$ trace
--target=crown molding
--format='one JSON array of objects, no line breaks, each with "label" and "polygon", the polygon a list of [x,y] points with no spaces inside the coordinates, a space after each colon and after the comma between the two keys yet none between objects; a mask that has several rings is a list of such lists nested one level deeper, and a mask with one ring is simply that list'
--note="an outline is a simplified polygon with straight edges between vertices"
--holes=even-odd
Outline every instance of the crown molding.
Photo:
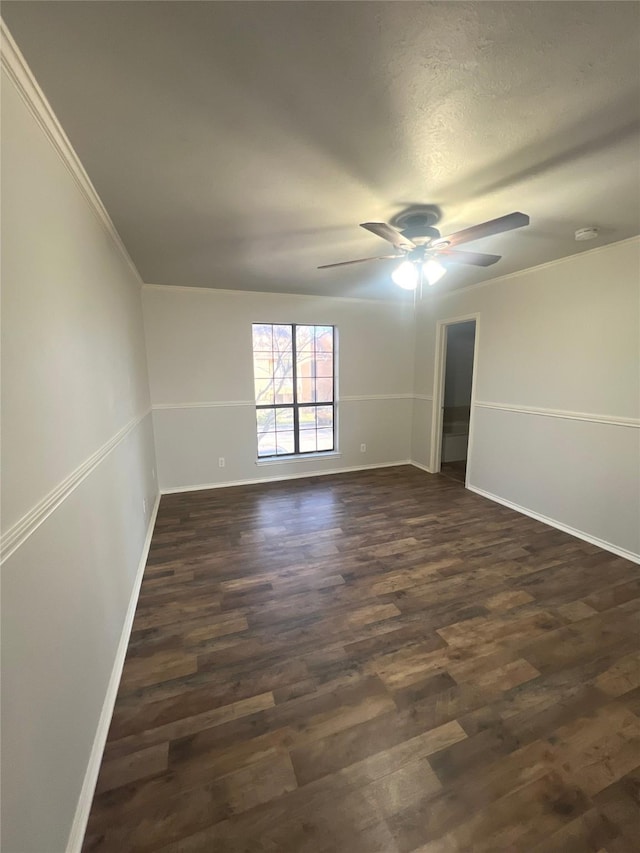
[{"label": "crown molding", "polygon": [[415,305],[413,299],[402,298],[398,300],[388,299],[325,295],[296,293],[273,291],[259,291],[205,287],[155,284],[144,282],[142,290],[179,293],[183,294],[192,293],[241,296],[248,297],[254,297],[258,296],[269,297],[275,296],[296,299],[331,301],[342,303],[353,303],[400,307],[405,307],[415,311]]},{"label": "crown molding", "polygon": [[68,170],[89,206],[111,238],[135,277],[139,285],[143,283],[139,272],[127,250],[98,194],[65,132],[4,21],[0,17],[0,64],[44,134]]},{"label": "crown molding", "polygon": [[640,234],[625,239],[599,246],[529,267],[514,271],[501,276],[452,290],[432,292],[430,300],[423,300],[423,305],[463,293],[507,281],[520,276],[547,268],[563,264],[576,259],[611,250],[617,247],[636,242],[640,245]]}]

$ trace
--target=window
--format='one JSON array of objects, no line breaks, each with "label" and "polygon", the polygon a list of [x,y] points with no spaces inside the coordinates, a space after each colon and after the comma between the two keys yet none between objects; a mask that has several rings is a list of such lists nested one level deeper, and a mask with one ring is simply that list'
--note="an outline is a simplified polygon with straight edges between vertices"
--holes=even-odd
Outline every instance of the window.
[{"label": "window", "polygon": [[334,326],[286,324],[253,324],[253,348],[258,458],[333,451],[335,446]]}]

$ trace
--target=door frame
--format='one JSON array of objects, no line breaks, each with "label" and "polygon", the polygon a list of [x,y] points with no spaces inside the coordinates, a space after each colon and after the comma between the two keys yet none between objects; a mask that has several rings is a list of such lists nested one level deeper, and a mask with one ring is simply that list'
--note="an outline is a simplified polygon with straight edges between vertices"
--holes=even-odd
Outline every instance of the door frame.
[{"label": "door frame", "polygon": [[429,467],[432,473],[439,473],[441,469],[441,460],[446,358],[447,340],[447,331],[449,326],[471,321],[475,321],[475,331],[470,408],[470,417],[465,487],[469,487],[469,473],[473,442],[473,434],[477,371],[479,348],[480,322],[480,312],[438,320],[436,324],[432,419],[430,461]]}]

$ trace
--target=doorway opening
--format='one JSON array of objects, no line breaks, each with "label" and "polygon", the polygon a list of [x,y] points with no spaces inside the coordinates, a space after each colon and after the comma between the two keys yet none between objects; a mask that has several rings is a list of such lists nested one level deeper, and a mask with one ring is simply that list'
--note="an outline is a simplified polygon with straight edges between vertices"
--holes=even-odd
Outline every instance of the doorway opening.
[{"label": "doorway opening", "polygon": [[432,470],[466,485],[472,416],[472,403],[474,391],[474,372],[477,338],[477,317],[467,317],[438,323],[436,339],[437,345],[436,372],[434,394],[434,439],[432,443]]}]

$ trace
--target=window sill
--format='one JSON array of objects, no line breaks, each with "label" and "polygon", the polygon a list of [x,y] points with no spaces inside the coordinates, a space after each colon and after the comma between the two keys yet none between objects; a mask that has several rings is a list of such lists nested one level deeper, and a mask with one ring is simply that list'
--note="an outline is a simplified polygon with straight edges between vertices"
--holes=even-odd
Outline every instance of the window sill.
[{"label": "window sill", "polygon": [[278,465],[287,462],[294,462],[315,461],[320,459],[335,458],[339,458],[342,454],[336,451],[329,451],[325,452],[320,452],[301,455],[291,455],[258,459],[255,464],[258,466]]}]

